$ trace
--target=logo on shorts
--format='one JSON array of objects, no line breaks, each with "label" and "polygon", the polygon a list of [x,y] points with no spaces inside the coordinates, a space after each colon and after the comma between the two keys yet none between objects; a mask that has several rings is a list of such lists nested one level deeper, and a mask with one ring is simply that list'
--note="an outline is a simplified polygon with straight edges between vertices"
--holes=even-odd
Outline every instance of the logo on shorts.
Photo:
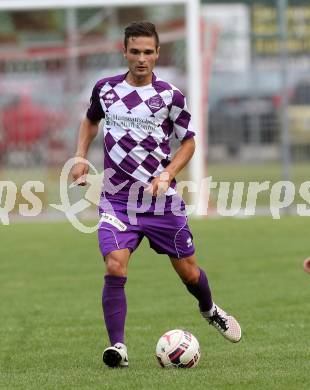
[{"label": "logo on shorts", "polygon": [[192,240],[193,239],[189,238],[187,240],[187,246],[188,248],[192,246],[193,245]]},{"label": "logo on shorts", "polygon": [[105,212],[101,214],[101,218],[99,223],[105,222],[117,228],[118,230],[123,231],[127,230],[127,226],[121,221],[116,217]]},{"label": "logo on shorts", "polygon": [[148,99],[147,104],[150,108],[157,109],[157,110],[161,108],[164,104],[164,102],[161,96],[157,95],[158,96],[154,96]]}]

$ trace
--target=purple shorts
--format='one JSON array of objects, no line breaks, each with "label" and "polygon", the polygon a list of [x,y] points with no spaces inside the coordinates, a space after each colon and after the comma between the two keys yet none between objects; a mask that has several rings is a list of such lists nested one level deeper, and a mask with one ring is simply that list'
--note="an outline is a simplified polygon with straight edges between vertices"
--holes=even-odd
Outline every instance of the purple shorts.
[{"label": "purple shorts", "polygon": [[155,215],[151,213],[137,214],[136,219],[136,224],[130,223],[130,219],[125,211],[114,211],[114,215],[101,211],[101,218],[98,230],[98,235],[99,245],[102,255],[105,256],[111,252],[117,250],[127,248],[132,252],[138,247],[144,236],[148,239],[151,248],[160,254],[164,254],[174,258],[182,258],[190,256],[196,251],[192,240],[193,238],[187,222],[187,217],[184,215],[175,215],[171,212],[165,213],[165,215]]}]

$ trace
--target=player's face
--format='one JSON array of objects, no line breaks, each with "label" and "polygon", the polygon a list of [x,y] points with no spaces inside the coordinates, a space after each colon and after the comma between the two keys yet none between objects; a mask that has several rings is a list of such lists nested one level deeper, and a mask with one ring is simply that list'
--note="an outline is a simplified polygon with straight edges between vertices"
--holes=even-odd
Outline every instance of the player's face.
[{"label": "player's face", "polygon": [[128,40],[127,49],[124,48],[124,56],[128,63],[129,72],[134,79],[141,82],[143,80],[151,83],[152,72],[159,55],[159,46],[156,50],[156,43],[154,37],[142,37],[130,37]]}]

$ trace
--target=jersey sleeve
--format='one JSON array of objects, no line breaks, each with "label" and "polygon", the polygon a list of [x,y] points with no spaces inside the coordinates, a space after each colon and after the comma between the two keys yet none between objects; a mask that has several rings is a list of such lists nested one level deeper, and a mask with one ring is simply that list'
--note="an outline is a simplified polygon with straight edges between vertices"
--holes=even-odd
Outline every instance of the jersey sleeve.
[{"label": "jersey sleeve", "polygon": [[181,141],[191,138],[195,135],[191,118],[191,115],[187,107],[186,100],[183,94],[178,90],[173,90],[172,103],[169,116],[173,123],[174,131],[177,138]]},{"label": "jersey sleeve", "polygon": [[99,89],[97,84],[96,84],[93,89],[92,94],[90,100],[90,105],[87,111],[86,117],[92,122],[97,122],[104,118],[105,114],[101,105],[99,95]]}]

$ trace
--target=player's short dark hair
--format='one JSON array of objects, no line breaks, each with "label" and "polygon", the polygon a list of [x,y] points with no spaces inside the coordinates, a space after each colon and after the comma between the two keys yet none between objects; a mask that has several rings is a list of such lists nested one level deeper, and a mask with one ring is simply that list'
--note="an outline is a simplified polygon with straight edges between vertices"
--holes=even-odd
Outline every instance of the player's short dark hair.
[{"label": "player's short dark hair", "polygon": [[155,40],[156,50],[159,46],[159,40],[158,33],[157,33],[155,25],[153,23],[146,21],[143,21],[139,22],[133,22],[125,28],[124,42],[124,46],[127,50],[128,40],[131,37],[138,37],[143,36],[150,37],[154,37]]}]

